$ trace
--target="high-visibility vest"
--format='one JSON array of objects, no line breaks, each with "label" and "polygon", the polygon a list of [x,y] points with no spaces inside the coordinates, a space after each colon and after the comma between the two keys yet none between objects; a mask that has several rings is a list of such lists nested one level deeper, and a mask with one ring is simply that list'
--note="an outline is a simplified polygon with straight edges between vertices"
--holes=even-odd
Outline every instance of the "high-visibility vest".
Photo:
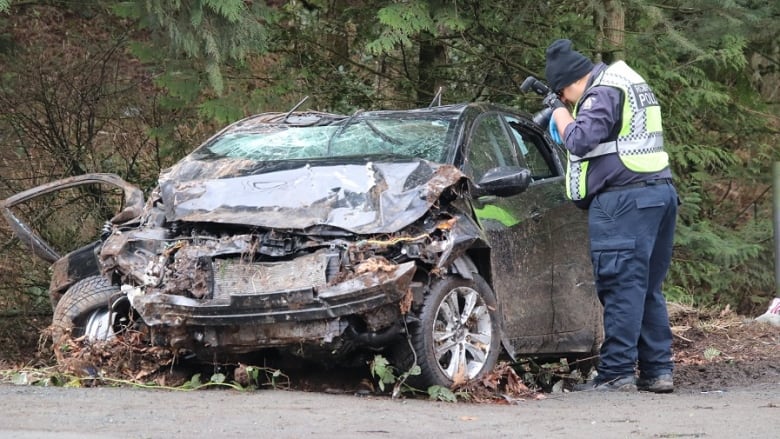
[{"label": "high-visibility vest", "polygon": [[[568,197],[573,200],[583,200],[587,195],[587,168],[590,159],[609,154],[617,153],[623,165],[630,170],[639,173],[654,173],[665,169],[669,164],[668,154],[663,150],[663,138],[660,106],[654,94],[643,78],[623,61],[618,61],[609,66],[596,77],[589,89],[601,85],[609,86],[621,90],[624,98],[621,129],[616,140],[601,143],[585,155],[580,157],[568,152],[567,159],[568,163],[566,175]],[[575,107],[574,112],[575,118],[582,99]]]}]

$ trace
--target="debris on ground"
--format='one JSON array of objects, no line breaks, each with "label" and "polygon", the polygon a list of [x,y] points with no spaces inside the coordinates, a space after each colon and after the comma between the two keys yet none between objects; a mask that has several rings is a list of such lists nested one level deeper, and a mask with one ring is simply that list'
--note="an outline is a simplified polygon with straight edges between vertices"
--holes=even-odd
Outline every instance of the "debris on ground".
[{"label": "debris on ground", "polygon": [[455,394],[466,395],[466,400],[477,403],[485,403],[512,404],[529,399],[533,400],[544,399],[544,394],[532,390],[528,387],[510,364],[506,362],[499,362],[494,369],[479,380],[470,382],[456,387],[454,390]]},{"label": "debris on ground", "polygon": [[773,299],[765,313],[755,319],[755,321],[761,323],[765,323],[780,327],[780,296]]},{"label": "debris on ground", "polygon": [[780,333],[776,327],[737,315],[728,306],[721,310],[703,310],[670,303],[669,308],[673,334],[673,348],[675,367],[675,384],[677,389],[688,390],[709,391],[769,382],[778,382],[780,378]]},{"label": "debris on ground", "polygon": [[59,372],[89,381],[88,379],[98,380],[102,378],[125,381],[129,383],[153,383],[160,386],[177,387],[188,380],[187,376],[178,372],[174,366],[180,353],[170,348],[150,345],[146,333],[135,331],[126,331],[107,341],[90,341],[84,336],[73,338],[66,336],[60,337],[53,349],[56,356]]},{"label": "debris on ground", "polygon": [[[780,378],[780,333],[775,326],[759,322],[755,319],[737,315],[729,308],[707,310],[669,303],[669,313],[672,326],[676,391],[710,391],[764,383],[776,383]],[[79,376],[84,384],[101,384],[100,377],[132,383],[154,383],[161,386],[177,386],[187,381],[192,373],[176,366],[181,353],[151,345],[143,333],[128,331],[108,342],[89,343],[82,338],[70,339],[53,347],[50,343],[36,351],[35,345],[0,352],[0,356],[24,350],[28,361],[23,364],[16,357],[0,358],[0,381],[19,384],[52,381],[46,379],[55,373]],[[239,363],[233,373],[236,383],[250,388],[265,380],[274,388],[367,395],[379,393],[367,368],[348,368],[343,371],[318,368],[298,371],[251,366]],[[569,363],[569,376],[557,372],[564,369],[562,363],[553,370],[541,364],[529,371],[536,374],[537,385],[542,371],[550,377],[549,386],[536,386],[507,363],[502,362],[480,381],[455,389],[459,402],[507,404],[544,398],[547,391],[555,391],[555,380],[572,379],[577,370],[575,363]],[[60,366],[53,366],[52,350],[65,360]]]}]

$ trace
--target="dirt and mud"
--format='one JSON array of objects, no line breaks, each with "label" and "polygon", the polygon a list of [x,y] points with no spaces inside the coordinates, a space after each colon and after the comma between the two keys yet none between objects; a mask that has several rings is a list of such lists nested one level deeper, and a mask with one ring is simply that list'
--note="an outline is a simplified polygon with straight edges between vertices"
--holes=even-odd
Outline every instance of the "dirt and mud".
[{"label": "dirt and mud", "polygon": [[709,391],[768,383],[780,383],[780,327],[755,322],[753,318],[736,315],[728,310],[705,312],[679,306],[671,305],[670,310],[673,325],[675,361],[675,381],[678,389],[696,391]]}]

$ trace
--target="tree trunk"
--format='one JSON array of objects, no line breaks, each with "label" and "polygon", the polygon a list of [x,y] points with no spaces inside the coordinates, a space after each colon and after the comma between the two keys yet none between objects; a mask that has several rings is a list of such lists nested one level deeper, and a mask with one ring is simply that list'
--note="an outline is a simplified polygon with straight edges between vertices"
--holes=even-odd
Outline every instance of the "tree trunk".
[{"label": "tree trunk", "polygon": [[445,63],[446,57],[446,52],[445,47],[441,44],[428,32],[423,32],[420,37],[420,46],[418,62],[417,107],[425,107],[429,106],[443,81],[438,76],[437,67]]},{"label": "tree trunk", "polygon": [[352,35],[351,27],[354,26],[350,23],[339,18],[344,15],[345,8],[348,7],[348,1],[342,0],[336,0],[331,2],[328,12],[328,21],[334,24],[335,27],[333,31],[325,36],[326,44],[332,51],[330,57],[335,65],[344,63],[349,56],[349,47]]},{"label": "tree trunk", "polygon": [[625,11],[621,0],[605,0],[604,5],[604,14],[596,17],[599,34],[597,40],[597,60],[602,61],[608,64],[624,58]]}]

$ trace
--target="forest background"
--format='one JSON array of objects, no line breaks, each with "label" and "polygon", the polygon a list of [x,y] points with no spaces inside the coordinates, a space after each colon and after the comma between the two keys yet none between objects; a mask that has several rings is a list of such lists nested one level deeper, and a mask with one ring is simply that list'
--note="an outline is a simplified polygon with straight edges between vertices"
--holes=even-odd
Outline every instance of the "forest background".
[{"label": "forest background", "polygon": [[[308,96],[300,109],[352,114],[355,110],[427,107],[440,89],[442,104],[486,100],[535,112],[542,105],[538,96],[521,94],[518,86],[529,74],[544,80],[544,50],[555,38],[571,38],[576,49],[597,61],[625,60],[649,81],[662,105],[666,148],[671,156],[675,182],[682,197],[671,273],[664,288],[669,300],[699,307],[728,306],[742,314],[761,313],[775,293],[772,188],[772,166],[780,157],[777,141],[780,128],[780,2],[769,0],[560,0],[556,1],[478,0],[320,0],[302,1],[206,0],[62,1],[0,0],[0,199],[53,180],[95,172],[115,173],[149,192],[160,170],[176,162],[226,124],[257,112],[288,111]],[[20,322],[14,330],[36,329],[49,321],[48,267],[15,238],[3,220],[0,226],[0,316]],[[65,249],[96,239],[103,222],[116,211],[115,201],[97,196],[95,191],[72,191],[62,200],[46,200],[21,207],[21,212],[55,247]]]}]

